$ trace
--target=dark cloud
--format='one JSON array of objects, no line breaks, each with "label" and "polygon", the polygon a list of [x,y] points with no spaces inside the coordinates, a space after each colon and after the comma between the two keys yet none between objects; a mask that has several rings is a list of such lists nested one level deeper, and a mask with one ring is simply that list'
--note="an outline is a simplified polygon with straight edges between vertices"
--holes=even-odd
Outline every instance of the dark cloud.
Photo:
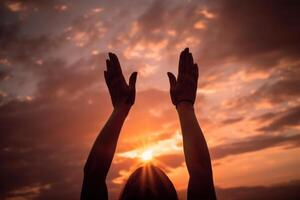
[{"label": "dark cloud", "polygon": [[239,109],[243,108],[247,108],[251,109],[254,107],[258,107],[262,104],[267,103],[273,107],[277,106],[284,105],[288,103],[292,105],[297,105],[300,97],[300,93],[298,87],[300,83],[300,72],[298,64],[287,64],[287,66],[281,67],[277,70],[275,74],[266,81],[253,92],[244,96],[238,97],[232,100],[228,101],[227,105],[229,109],[237,108]]},{"label": "dark cloud", "polygon": [[300,91],[299,93],[298,87],[300,84],[300,79],[287,79],[285,80],[280,80],[272,84],[267,83],[258,89],[253,95],[254,98],[261,99],[268,99],[272,102],[276,103],[280,103],[286,101],[295,99],[299,97],[300,95]]},{"label": "dark cloud", "polygon": [[218,199],[225,200],[254,200],[252,199],[258,200],[262,200],[269,199],[278,200],[295,199],[295,200],[300,198],[300,193],[299,189],[300,185],[300,181],[298,180],[294,180],[296,181],[291,181],[287,183],[283,183],[275,185],[269,186],[260,186],[244,187],[222,188],[217,188],[217,193]]},{"label": "dark cloud", "polygon": [[[279,131],[286,127],[294,127],[300,125],[300,106],[296,106],[298,107],[293,107],[287,110],[277,114],[280,115],[274,119],[271,123],[266,126],[260,128],[257,130],[264,131]],[[270,117],[275,117],[273,116],[272,116]],[[298,132],[300,131],[299,129]]]},{"label": "dark cloud", "polygon": [[1,193],[4,195],[13,190],[39,183],[52,185],[69,179],[78,184],[81,182],[73,180],[70,173],[74,173],[75,178],[79,178],[81,174],[83,163],[87,155],[89,145],[81,143],[82,138],[88,138],[89,134],[95,134],[99,131],[98,123],[105,111],[99,112],[96,107],[94,115],[88,103],[83,106],[83,100],[67,102],[53,103],[45,102],[47,103],[36,102],[24,103],[10,102],[5,107],[1,107],[1,121],[0,126],[3,134],[5,134],[1,141],[1,184]]},{"label": "dark cloud", "polygon": [[9,72],[7,71],[0,71],[0,83],[3,79],[4,80],[9,76]]},{"label": "dark cloud", "polygon": [[0,44],[1,46],[0,55],[2,59],[6,59],[14,64],[22,64],[22,66],[28,63],[34,65],[36,60],[43,58],[43,55],[49,55],[50,51],[53,50],[63,43],[57,38],[52,38],[48,36],[44,35],[35,37],[28,36],[23,34],[21,30],[21,26],[20,22],[16,22],[11,24],[0,24]]},{"label": "dark cloud", "polygon": [[274,66],[282,59],[299,59],[300,47],[300,40],[298,36],[300,32],[300,27],[296,25],[300,23],[299,12],[300,14],[300,6],[299,1],[295,0],[283,1],[285,0],[273,1],[269,0],[265,1],[253,0],[255,1],[237,1],[239,0],[229,1],[224,0],[211,7],[218,16],[216,20],[211,21],[212,23],[208,24],[208,28],[204,36],[203,47],[200,53],[201,60],[206,63],[221,63],[229,60],[237,62],[244,62],[258,70],[266,69]]},{"label": "dark cloud", "polygon": [[292,102],[296,100],[300,97],[300,93],[298,89],[298,85],[300,84],[300,74],[299,65],[295,64],[288,64],[282,69],[278,70],[278,71],[274,76],[272,81],[269,81],[264,84],[260,87],[244,101],[256,101],[258,102],[262,100],[268,100],[271,104],[276,104],[289,101]]},{"label": "dark cloud", "polygon": [[[299,189],[300,185],[300,181],[298,180],[293,180],[295,181],[286,182],[275,185],[267,186],[259,186],[239,187],[223,188],[217,187],[216,190],[217,196],[219,200],[263,200],[268,199],[281,200],[292,199],[294,200],[299,199],[300,195]],[[180,199],[186,199],[186,190],[182,190],[177,192]]]},{"label": "dark cloud", "polygon": [[[142,33],[145,33],[150,31],[150,34],[157,29],[161,29],[162,26],[161,25],[165,23],[167,18],[166,13],[167,9],[166,8],[166,4],[163,2],[158,1],[154,1],[152,5],[142,14],[138,20],[138,23],[141,28]],[[154,14],[157,17],[155,18],[154,19]],[[157,20],[157,18],[159,19],[161,20]]]},{"label": "dark cloud", "polygon": [[251,119],[254,120],[261,122],[267,122],[274,119],[275,117],[279,115],[280,111],[279,113],[277,112],[270,112],[257,116],[256,116]]},{"label": "dark cloud", "polygon": [[253,152],[273,147],[280,146],[285,146],[293,148],[298,148],[299,146],[300,136],[299,134],[297,135],[286,136],[280,135],[264,135],[252,136],[233,143],[229,143],[213,147],[210,150],[212,157],[212,159],[220,159],[228,156],[241,154]]},{"label": "dark cloud", "polygon": [[39,1],[33,0],[27,0],[23,1],[17,0],[4,0],[3,3],[4,4],[8,7],[12,4],[19,4],[19,7],[22,8],[20,11],[37,10],[36,9],[42,10],[49,9],[53,9],[55,5],[61,4],[62,1],[58,0],[46,1],[48,0],[37,0]]},{"label": "dark cloud", "polygon": [[[3,135],[0,144],[1,148],[0,155],[2,165],[0,171],[1,175],[0,190],[1,198],[12,196],[28,196],[37,195],[35,188],[40,188],[51,198],[62,196],[71,194],[78,197],[79,195],[82,171],[83,164],[86,158],[90,144],[82,144],[82,138],[88,139],[99,131],[99,123],[103,122],[105,116],[107,116],[110,109],[110,104],[108,95],[103,93],[103,89],[100,82],[103,77],[100,63],[104,63],[103,56],[99,55],[90,57],[90,59],[80,59],[75,63],[68,65],[63,61],[59,59],[48,59],[43,64],[36,72],[40,77],[35,94],[27,99],[16,99],[8,101],[0,105],[0,128]],[[54,193],[53,191],[61,187],[71,188],[74,186],[77,192],[73,190],[69,194],[67,189],[62,193]],[[24,191],[21,195],[17,191]]]},{"label": "dark cloud", "polygon": [[233,118],[227,119],[221,122],[224,124],[231,124],[242,121],[244,118],[242,117],[236,117],[238,118]]}]

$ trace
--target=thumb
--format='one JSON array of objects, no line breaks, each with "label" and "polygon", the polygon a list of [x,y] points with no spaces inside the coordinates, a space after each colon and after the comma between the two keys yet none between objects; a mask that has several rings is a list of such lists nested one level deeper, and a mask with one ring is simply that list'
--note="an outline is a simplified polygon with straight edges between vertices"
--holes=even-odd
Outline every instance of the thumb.
[{"label": "thumb", "polygon": [[131,89],[135,89],[137,76],[137,72],[133,72],[130,77],[129,80],[129,86]]},{"label": "thumb", "polygon": [[176,84],[176,77],[174,76],[175,75],[170,72],[167,73],[169,80],[170,84],[170,88],[174,88]]},{"label": "thumb", "polygon": [[107,71],[104,71],[104,76],[107,87],[110,89],[110,84],[111,86],[110,81],[111,83],[110,78],[110,77]]}]

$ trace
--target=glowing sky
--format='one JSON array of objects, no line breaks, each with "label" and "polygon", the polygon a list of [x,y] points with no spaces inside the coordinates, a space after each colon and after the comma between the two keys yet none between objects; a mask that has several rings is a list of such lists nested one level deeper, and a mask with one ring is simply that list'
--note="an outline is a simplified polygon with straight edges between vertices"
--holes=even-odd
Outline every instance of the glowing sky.
[{"label": "glowing sky", "polygon": [[195,107],[199,121],[209,146],[213,164],[214,178],[219,199],[293,199],[300,196],[300,89],[300,1],[258,1],[219,0],[215,1],[171,0],[111,0],[107,1],[93,0],[80,1],[54,0],[1,0],[0,5],[0,145],[0,199],[79,199],[84,164],[92,144],[112,110],[110,99],[103,75],[108,51],[118,54],[126,79],[133,70],[138,72],[136,101],[121,132],[117,149],[107,180],[110,199],[116,199],[129,174],[143,162],[149,159],[164,170],[173,182],[181,199],[185,199],[188,176],[184,161],[180,128],[177,114],[169,96],[168,70],[177,74],[178,53],[188,46],[200,68],[200,76]]}]

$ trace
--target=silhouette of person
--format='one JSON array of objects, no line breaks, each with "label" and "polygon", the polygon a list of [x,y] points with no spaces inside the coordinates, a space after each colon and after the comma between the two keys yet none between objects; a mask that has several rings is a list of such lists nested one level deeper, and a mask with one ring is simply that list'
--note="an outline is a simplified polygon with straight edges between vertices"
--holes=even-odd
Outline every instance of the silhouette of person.
[{"label": "silhouette of person", "polygon": [[[172,102],[175,106],[179,117],[182,133],[184,154],[189,176],[187,195],[187,200],[216,199],[210,155],[205,139],[197,120],[194,109],[194,103],[196,98],[196,94],[198,78],[198,65],[194,63],[193,56],[186,47],[180,54],[177,80],[173,73],[167,72],[170,84],[170,94]],[[132,73],[127,84],[122,73],[120,64],[116,55],[109,52],[109,59],[106,60],[107,69],[104,73],[105,80],[109,91],[114,109],[111,115],[98,136],[92,148],[85,165],[84,170],[84,177],[81,194],[81,200],[96,200],[108,199],[108,195],[106,183],[106,177],[114,155],[121,128],[131,108],[135,101],[135,88],[137,72]],[[129,178],[120,196],[120,200],[160,200],[158,199],[169,200],[178,199],[176,191],[171,181],[163,171],[153,165],[149,164],[137,169]]]}]

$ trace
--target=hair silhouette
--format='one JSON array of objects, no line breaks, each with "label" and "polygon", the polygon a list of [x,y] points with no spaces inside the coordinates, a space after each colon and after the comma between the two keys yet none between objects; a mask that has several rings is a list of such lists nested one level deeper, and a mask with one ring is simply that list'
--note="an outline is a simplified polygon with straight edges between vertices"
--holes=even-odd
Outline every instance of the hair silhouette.
[{"label": "hair silhouette", "polygon": [[171,181],[163,171],[156,167],[150,164],[144,166],[139,168],[132,173],[127,182],[120,196],[120,200],[136,200],[140,199],[147,200],[176,200],[178,199],[176,191]]}]

